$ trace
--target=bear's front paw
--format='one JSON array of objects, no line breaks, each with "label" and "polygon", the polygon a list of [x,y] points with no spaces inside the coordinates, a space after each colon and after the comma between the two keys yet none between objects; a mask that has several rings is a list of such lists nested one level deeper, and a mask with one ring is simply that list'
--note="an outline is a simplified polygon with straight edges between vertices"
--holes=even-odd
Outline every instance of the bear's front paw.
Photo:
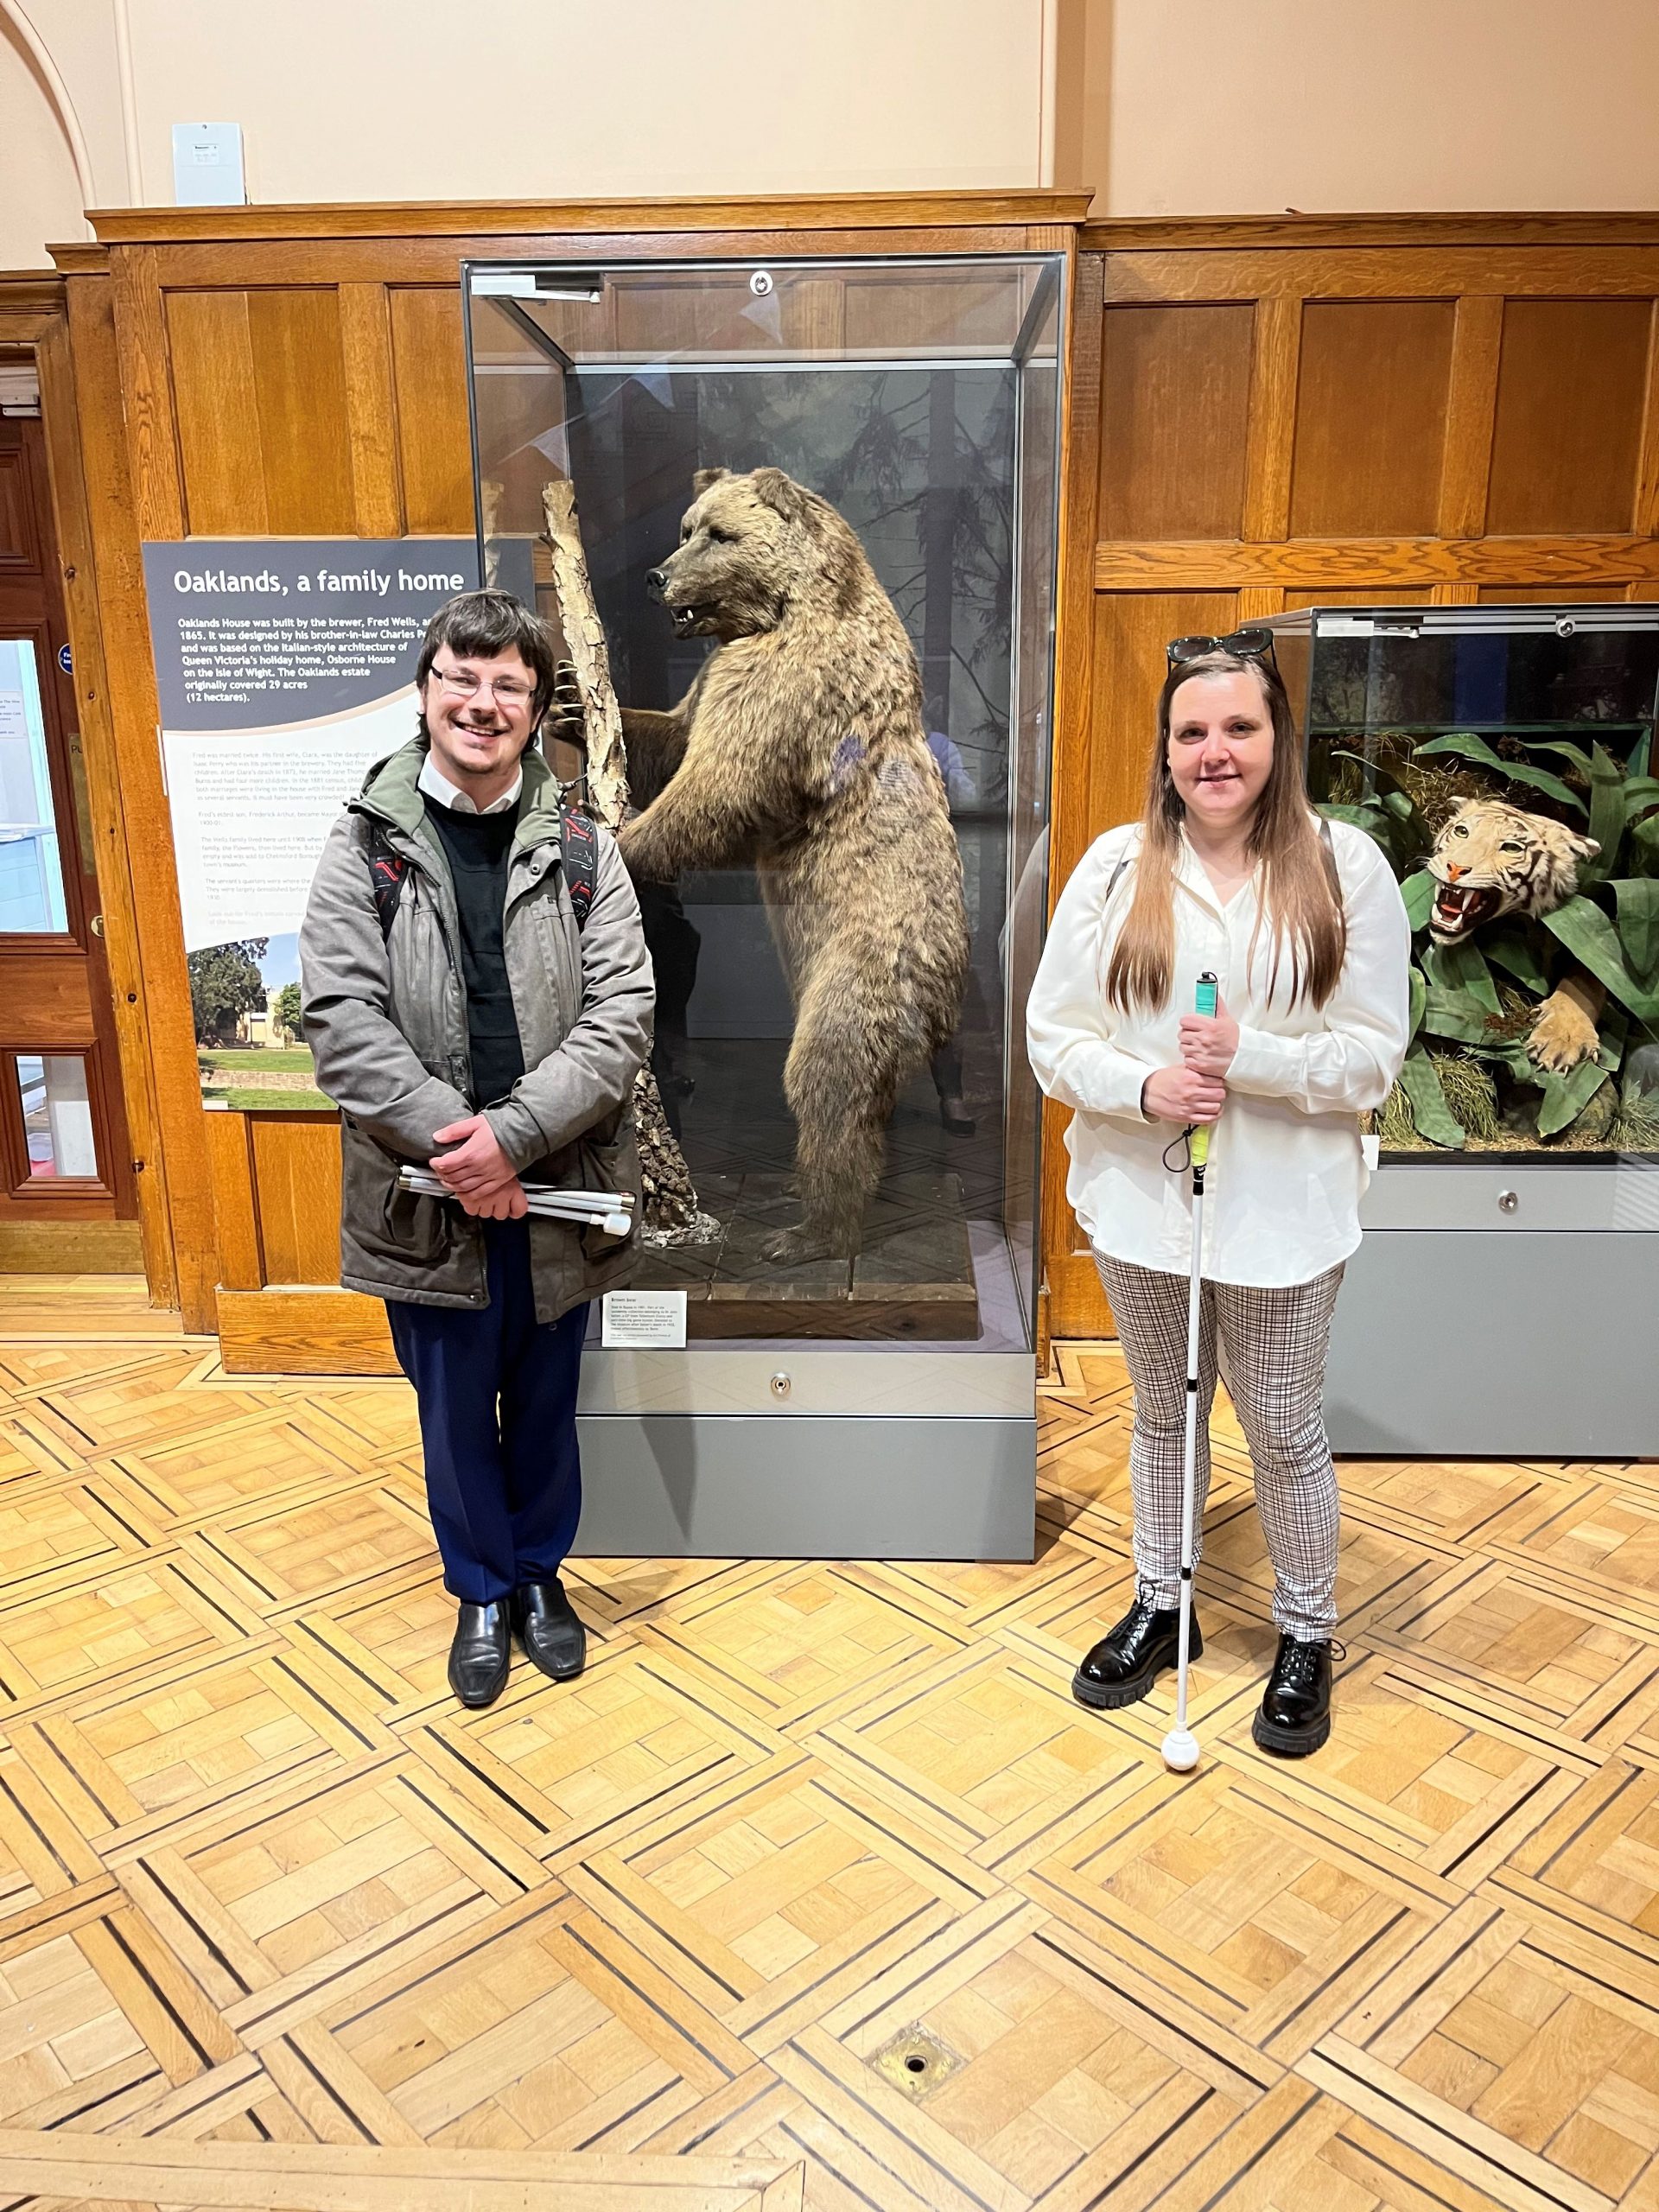
[{"label": "bear's front paw", "polygon": [[1597,1053],[1600,1044],[1596,1026],[1575,998],[1559,989],[1541,1004],[1535,1019],[1527,1046],[1528,1057],[1541,1070],[1560,1075],[1567,1074]]}]

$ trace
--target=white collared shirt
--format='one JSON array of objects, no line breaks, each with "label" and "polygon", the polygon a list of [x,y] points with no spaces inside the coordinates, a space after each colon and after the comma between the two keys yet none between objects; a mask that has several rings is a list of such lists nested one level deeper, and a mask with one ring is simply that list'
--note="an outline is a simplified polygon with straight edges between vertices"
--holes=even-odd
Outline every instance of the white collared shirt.
[{"label": "white collared shirt", "polygon": [[[417,779],[421,791],[451,810],[466,815],[481,812],[470,796],[452,783],[435,765],[429,751]],[[507,791],[480,810],[486,816],[505,812],[517,804],[523,786],[523,772],[520,767]]]},{"label": "white collared shirt", "polygon": [[1347,957],[1336,989],[1322,1008],[1289,1001],[1289,949],[1284,952],[1277,988],[1268,991],[1273,931],[1263,918],[1257,939],[1259,875],[1223,904],[1184,834],[1177,875],[1173,991],[1162,1010],[1120,1015],[1103,998],[1107,961],[1134,894],[1134,859],[1107,896],[1118,861],[1139,849],[1140,826],[1125,824],[1096,841],[1058,899],[1027,1012],[1029,1058],[1044,1092],[1075,1110],[1065,1138],[1071,1161],[1066,1196],[1095,1249],[1142,1268],[1185,1275],[1191,1264],[1191,1174],[1163,1163],[1179,1127],[1141,1114],[1141,1086],[1156,1068],[1179,1064],[1178,1020],[1194,1007],[1198,976],[1213,970],[1224,1008],[1240,1025],[1239,1047],[1225,1077],[1229,1098],[1211,1135],[1204,1214],[1204,1276],[1231,1284],[1277,1287],[1311,1281],[1348,1256],[1360,1243],[1358,1205],[1369,1179],[1357,1117],[1385,1102],[1408,1048],[1410,928],[1395,875],[1370,837],[1349,823],[1330,825],[1348,929]]}]

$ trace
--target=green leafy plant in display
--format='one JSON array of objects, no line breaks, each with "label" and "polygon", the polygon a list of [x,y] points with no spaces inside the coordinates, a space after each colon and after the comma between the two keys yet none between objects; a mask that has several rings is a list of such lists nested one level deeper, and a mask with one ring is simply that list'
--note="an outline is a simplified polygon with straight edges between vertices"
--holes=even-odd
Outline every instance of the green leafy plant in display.
[{"label": "green leafy plant in display", "polygon": [[[1389,1150],[1527,1144],[1630,1150],[1659,1150],[1659,778],[1651,773],[1650,734],[1641,735],[1624,761],[1595,739],[1505,737],[1502,753],[1487,736],[1455,731],[1416,743],[1399,735],[1382,739],[1382,758],[1335,747],[1331,756],[1338,796],[1320,810],[1371,836],[1395,871],[1413,931],[1409,1050],[1399,1082],[1376,1123]],[[1563,823],[1599,849],[1578,864],[1574,893],[1543,915],[1503,914],[1452,944],[1436,944],[1428,928],[1438,884],[1427,866],[1437,834],[1430,814],[1479,797]],[[1562,1073],[1536,1064],[1527,1047],[1538,1008],[1565,983],[1577,982],[1596,1026],[1595,1052]]]}]

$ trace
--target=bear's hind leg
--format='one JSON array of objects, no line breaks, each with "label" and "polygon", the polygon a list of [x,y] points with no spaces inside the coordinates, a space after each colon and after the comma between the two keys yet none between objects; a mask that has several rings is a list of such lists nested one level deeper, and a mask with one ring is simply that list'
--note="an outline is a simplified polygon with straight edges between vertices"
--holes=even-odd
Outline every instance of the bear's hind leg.
[{"label": "bear's hind leg", "polygon": [[800,1225],[779,1234],[765,1247],[767,1257],[782,1260],[857,1253],[866,1206],[879,1184],[885,1152],[885,1132],[896,1097],[899,1070],[888,1041],[881,1039],[857,989],[834,984],[820,973],[806,988],[785,1073],[785,1095],[797,1124],[796,1184],[803,1208]]}]

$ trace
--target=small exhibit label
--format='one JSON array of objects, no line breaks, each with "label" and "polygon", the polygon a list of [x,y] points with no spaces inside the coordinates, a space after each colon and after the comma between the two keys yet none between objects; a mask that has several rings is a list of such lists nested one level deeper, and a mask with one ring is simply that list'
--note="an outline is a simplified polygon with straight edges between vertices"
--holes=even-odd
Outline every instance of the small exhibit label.
[{"label": "small exhibit label", "polygon": [[686,1292],[672,1290],[617,1291],[603,1295],[601,1344],[606,1348],[685,1348],[687,1340]]}]

